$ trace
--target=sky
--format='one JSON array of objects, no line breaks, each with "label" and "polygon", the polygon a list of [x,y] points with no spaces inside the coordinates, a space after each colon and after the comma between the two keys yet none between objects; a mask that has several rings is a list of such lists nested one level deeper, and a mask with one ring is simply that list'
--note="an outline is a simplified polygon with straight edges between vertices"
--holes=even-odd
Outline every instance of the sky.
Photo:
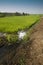
[{"label": "sky", "polygon": [[0,12],[21,12],[22,13],[23,12],[33,14],[43,14],[43,0],[0,0]]}]

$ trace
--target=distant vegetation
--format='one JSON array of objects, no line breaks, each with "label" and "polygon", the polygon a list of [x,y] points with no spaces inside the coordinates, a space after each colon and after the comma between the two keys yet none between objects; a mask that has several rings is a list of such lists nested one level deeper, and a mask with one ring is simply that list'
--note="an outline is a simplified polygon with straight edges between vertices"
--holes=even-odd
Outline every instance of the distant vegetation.
[{"label": "distant vegetation", "polygon": [[12,16],[24,16],[29,15],[29,14],[22,12],[24,13],[15,12],[17,13],[7,13],[9,12],[4,13],[0,12],[0,17]]}]

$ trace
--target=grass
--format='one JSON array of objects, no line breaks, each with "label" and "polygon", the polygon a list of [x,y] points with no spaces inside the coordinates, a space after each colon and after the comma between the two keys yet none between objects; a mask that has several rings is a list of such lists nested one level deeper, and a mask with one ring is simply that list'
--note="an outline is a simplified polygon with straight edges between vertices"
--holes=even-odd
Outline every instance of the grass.
[{"label": "grass", "polygon": [[8,17],[0,18],[0,32],[8,32],[12,33],[13,32],[17,32],[19,30],[25,30],[23,29],[27,28],[37,21],[39,19],[39,15],[31,15],[27,16],[16,16]]},{"label": "grass", "polygon": [[9,46],[11,43],[16,43],[18,40],[18,36],[17,35],[7,34],[6,36],[6,40],[9,42]]}]

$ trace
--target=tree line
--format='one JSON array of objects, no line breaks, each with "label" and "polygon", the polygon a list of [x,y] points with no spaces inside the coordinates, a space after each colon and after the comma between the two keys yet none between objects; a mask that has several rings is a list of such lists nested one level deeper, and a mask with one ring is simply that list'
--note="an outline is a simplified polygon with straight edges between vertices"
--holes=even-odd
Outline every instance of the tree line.
[{"label": "tree line", "polygon": [[17,12],[13,13],[7,13],[9,12],[5,13],[0,12],[0,17],[12,16],[26,16],[30,14],[27,13],[23,13],[25,12],[21,13]]}]

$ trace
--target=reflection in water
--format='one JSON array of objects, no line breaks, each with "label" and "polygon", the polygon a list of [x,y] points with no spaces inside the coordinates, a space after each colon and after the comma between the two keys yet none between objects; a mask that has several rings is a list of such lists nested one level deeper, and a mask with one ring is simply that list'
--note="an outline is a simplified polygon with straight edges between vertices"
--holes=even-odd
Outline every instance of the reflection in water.
[{"label": "reflection in water", "polygon": [[18,33],[19,39],[23,39],[23,38],[26,34],[26,32],[21,31],[19,32]]}]

